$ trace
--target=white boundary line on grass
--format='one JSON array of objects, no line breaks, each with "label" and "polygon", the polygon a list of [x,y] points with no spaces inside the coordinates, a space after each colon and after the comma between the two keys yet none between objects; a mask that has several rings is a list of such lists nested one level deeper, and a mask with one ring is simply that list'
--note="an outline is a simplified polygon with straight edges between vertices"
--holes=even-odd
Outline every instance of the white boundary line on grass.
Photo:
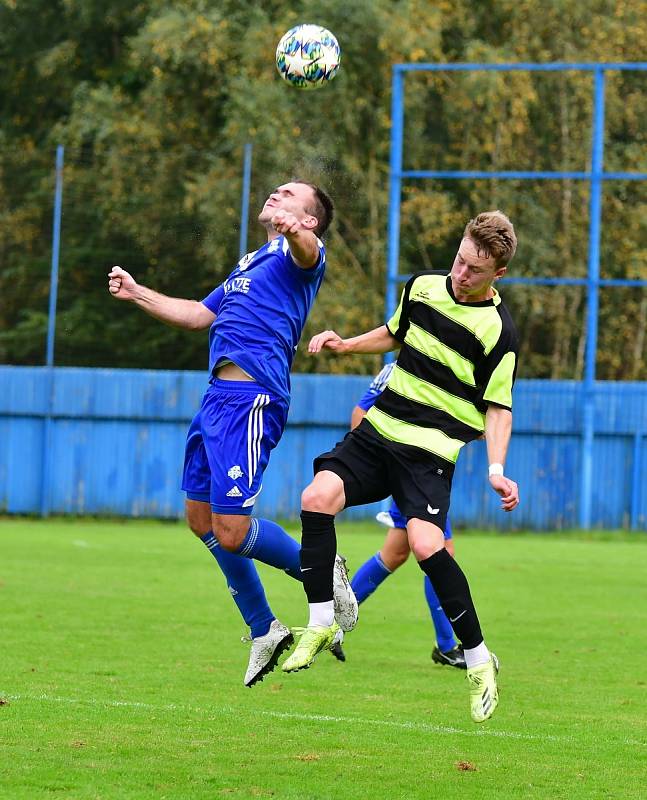
[{"label": "white boundary line on grass", "polygon": [[[573,743],[588,746],[596,743],[580,741],[574,737],[548,734],[534,734],[481,728],[470,730],[418,722],[372,719],[291,712],[270,711],[259,709],[252,714],[283,720],[292,719],[309,722],[328,722],[347,725],[358,724],[363,726],[386,727],[407,730],[473,737],[490,737],[528,741]],[[200,707],[171,704],[161,705],[135,701],[101,700],[94,698],[70,698],[47,695],[7,694],[0,693],[0,697],[12,701],[38,701],[76,705],[101,706],[111,708],[136,708],[159,712],[170,711],[178,711],[184,713],[199,713],[211,718],[227,715],[241,716],[241,709],[230,706],[206,709]],[[629,739],[621,739],[616,743],[637,747],[647,747],[647,742]]]}]

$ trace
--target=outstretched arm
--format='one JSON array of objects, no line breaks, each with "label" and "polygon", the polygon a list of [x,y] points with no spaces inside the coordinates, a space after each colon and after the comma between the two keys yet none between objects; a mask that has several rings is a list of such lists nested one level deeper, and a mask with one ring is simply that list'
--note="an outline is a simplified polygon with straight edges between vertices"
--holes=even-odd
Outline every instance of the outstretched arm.
[{"label": "outstretched arm", "polygon": [[323,349],[328,349],[341,354],[351,353],[360,354],[381,354],[399,348],[400,344],[390,333],[385,324],[373,330],[348,339],[343,339],[334,331],[328,330],[314,336],[309,343],[308,352],[312,354],[318,353]]},{"label": "outstretched arm", "polygon": [[502,498],[502,510],[511,512],[519,503],[519,492],[517,484],[504,475],[503,471],[512,429],[512,414],[508,409],[488,404],[485,420],[485,436],[490,467],[489,481],[491,486]]},{"label": "outstretched arm", "polygon": [[114,266],[109,274],[109,292],[118,299],[132,302],[151,316],[171,326],[192,330],[201,330],[209,327],[215,319],[215,314],[199,301],[169,297],[137,283],[131,275],[120,267]]}]

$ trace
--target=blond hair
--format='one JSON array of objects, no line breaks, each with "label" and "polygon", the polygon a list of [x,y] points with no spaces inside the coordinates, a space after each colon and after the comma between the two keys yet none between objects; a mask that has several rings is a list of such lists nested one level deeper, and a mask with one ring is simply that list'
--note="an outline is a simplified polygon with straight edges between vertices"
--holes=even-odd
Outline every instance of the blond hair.
[{"label": "blond hair", "polygon": [[493,257],[497,267],[502,267],[507,265],[514,255],[517,247],[517,240],[513,225],[508,217],[502,211],[494,210],[480,213],[466,224],[463,236],[472,240],[479,251],[487,257]]}]

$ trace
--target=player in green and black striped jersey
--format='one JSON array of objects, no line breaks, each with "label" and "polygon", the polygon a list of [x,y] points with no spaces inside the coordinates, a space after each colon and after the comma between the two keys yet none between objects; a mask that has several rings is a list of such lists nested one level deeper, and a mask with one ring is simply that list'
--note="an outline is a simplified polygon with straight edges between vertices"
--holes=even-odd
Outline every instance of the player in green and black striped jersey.
[{"label": "player in green and black striped jersey", "polygon": [[517,337],[511,318],[498,293],[492,288],[492,298],[474,302],[458,300],[452,286],[452,276],[441,272],[425,272],[416,275],[407,283],[398,309],[386,326],[389,334],[402,345],[385,391],[367,416],[373,427],[387,439],[428,451],[454,464],[463,444],[484,435],[485,417],[489,403],[510,410],[512,406],[511,390],[516,369]]},{"label": "player in green and black striped jersey", "polygon": [[315,354],[324,348],[340,353],[381,353],[401,349],[384,393],[359,426],[331,451],[315,460],[315,478],[302,494],[302,575],[310,609],[310,622],[297,648],[282,666],[287,673],[309,666],[317,653],[329,646],[335,634],[332,575],[336,546],[334,515],[346,507],[380,500],[391,494],[407,520],[409,544],[423,571],[428,575],[464,649],[469,683],[472,720],[480,722],[490,717],[499,701],[496,680],[498,660],[486,647],[465,575],[444,548],[443,531],[447,514],[454,466],[462,445],[482,436],[486,438],[491,486],[501,497],[502,510],[511,511],[519,504],[518,485],[503,474],[512,423],[512,394],[518,350],[516,330],[493,283],[504,275],[517,246],[511,221],[499,211],[481,213],[467,224],[450,272],[419,272],[407,282],[398,309],[386,325],[347,340],[328,330],[312,338],[308,351]]}]

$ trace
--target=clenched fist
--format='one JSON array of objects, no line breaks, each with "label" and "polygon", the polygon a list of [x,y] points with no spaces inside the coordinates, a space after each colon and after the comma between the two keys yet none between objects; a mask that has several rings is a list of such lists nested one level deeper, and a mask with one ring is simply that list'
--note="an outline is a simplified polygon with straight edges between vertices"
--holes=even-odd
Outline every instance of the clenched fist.
[{"label": "clenched fist", "polygon": [[278,233],[285,235],[296,234],[301,228],[301,224],[294,214],[291,213],[284,210],[279,210],[271,217],[271,224]]},{"label": "clenched fist", "polygon": [[119,266],[114,266],[108,275],[109,279],[109,292],[115,297],[122,300],[134,300],[137,284],[133,277]]}]

